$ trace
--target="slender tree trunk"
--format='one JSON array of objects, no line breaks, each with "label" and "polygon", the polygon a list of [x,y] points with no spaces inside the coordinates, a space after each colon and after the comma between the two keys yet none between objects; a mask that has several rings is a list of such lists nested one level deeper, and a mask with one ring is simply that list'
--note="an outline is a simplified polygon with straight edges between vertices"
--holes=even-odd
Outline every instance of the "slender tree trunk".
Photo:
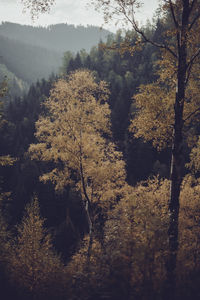
[{"label": "slender tree trunk", "polygon": [[187,66],[187,34],[189,18],[189,0],[183,1],[182,24],[180,33],[177,35],[178,53],[177,91],[176,92],[176,96],[174,108],[175,118],[173,140],[172,151],[171,168],[170,181],[171,179],[170,197],[169,204],[170,220],[168,233],[169,241],[169,259],[167,265],[167,277],[168,287],[170,295],[170,299],[174,299],[175,295],[176,275],[175,277],[177,255],[178,249],[178,229],[179,207],[179,199],[181,186],[183,173],[182,171],[183,167],[183,138],[182,134],[183,126],[183,113],[185,97],[186,78]]},{"label": "slender tree trunk", "polygon": [[87,200],[85,207],[85,209],[87,217],[88,224],[89,234],[89,239],[88,252],[87,256],[88,254],[88,258],[89,260],[91,255],[91,251],[93,240],[93,225],[90,214],[89,209],[89,204]]},{"label": "slender tree trunk", "polygon": [[[176,262],[178,247],[178,228],[179,206],[179,201],[180,191],[182,180],[182,122],[183,124],[181,109],[177,99],[179,95],[176,95],[176,102],[178,107],[175,108],[175,116],[174,137],[172,151],[170,181],[171,179],[170,194],[169,207],[170,217],[168,233],[169,241],[169,258],[167,264],[167,275],[168,287],[169,291],[172,295],[174,294],[176,278],[175,279]],[[173,299],[171,295],[170,299]]]},{"label": "slender tree trunk", "polygon": [[[85,180],[83,168],[82,155],[82,148],[80,144],[80,172],[82,187],[85,198],[85,201],[84,205],[87,218],[88,223],[89,235],[89,241],[87,257],[88,257],[88,266],[89,264],[93,240],[93,224],[90,211],[90,203],[91,203],[87,193]],[[80,139],[82,142],[82,133],[80,130]]]},{"label": "slender tree trunk", "polygon": [[83,187],[84,193],[86,197],[85,206],[84,204],[87,220],[88,224],[89,238],[88,252],[87,254],[88,258],[88,262],[89,262],[91,254],[92,245],[93,241],[93,225],[90,209],[90,202],[86,192],[85,186],[83,183]]}]

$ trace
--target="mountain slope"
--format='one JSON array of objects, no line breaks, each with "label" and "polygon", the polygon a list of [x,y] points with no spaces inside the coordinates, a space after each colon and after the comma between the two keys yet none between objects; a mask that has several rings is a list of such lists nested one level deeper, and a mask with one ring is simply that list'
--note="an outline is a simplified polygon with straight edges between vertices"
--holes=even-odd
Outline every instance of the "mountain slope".
[{"label": "mountain slope", "polygon": [[0,82],[1,82],[5,79],[6,79],[8,90],[5,96],[4,97],[4,101],[6,101],[6,102],[17,96],[21,96],[23,93],[28,91],[28,84],[21,79],[17,77],[14,73],[9,70],[8,69],[4,64],[0,64]]},{"label": "mountain slope", "polygon": [[62,63],[62,59],[64,52],[69,51],[75,53],[84,48],[88,53],[91,47],[97,45],[100,39],[105,41],[110,32],[105,30],[101,30],[97,27],[91,26],[86,27],[63,24],[52,25],[46,28],[23,25],[7,22],[3,22],[0,26],[0,76],[1,80],[5,75],[9,80],[9,88],[11,96],[16,93],[17,96],[27,88],[25,87],[43,78],[48,79],[52,73],[58,73]]},{"label": "mountain slope", "polygon": [[109,31],[102,29],[102,31],[99,27],[91,26],[83,27],[85,26],[77,26],[65,24],[61,24],[51,25],[47,27],[36,27],[24,25],[17,24],[8,22],[3,22],[0,26],[0,35],[8,38],[17,40],[24,43],[45,48],[59,52],[63,53],[68,50],[69,51],[76,52],[82,49],[89,51],[91,47],[97,45],[101,38],[104,42],[110,33]]},{"label": "mountain slope", "polygon": [[51,51],[47,50],[47,49],[29,45],[16,40],[12,40],[8,38],[0,36],[0,52],[1,62],[7,66],[7,68],[17,76],[25,81],[29,84],[38,80],[42,78],[47,78],[53,72],[57,72],[61,64],[61,54]]}]

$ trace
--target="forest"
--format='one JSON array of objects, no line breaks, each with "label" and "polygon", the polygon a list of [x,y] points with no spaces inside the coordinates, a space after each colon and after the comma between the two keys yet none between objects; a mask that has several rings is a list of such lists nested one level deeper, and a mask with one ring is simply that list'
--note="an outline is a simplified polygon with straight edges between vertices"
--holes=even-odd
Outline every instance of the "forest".
[{"label": "forest", "polygon": [[[10,89],[8,79],[0,72],[0,232],[0,284],[2,299],[33,300],[179,300],[200,299],[200,126],[199,72],[200,68],[200,0],[163,1],[163,5],[153,21],[140,28],[134,18],[134,1],[114,0],[115,6],[110,7],[108,0],[96,0],[97,9],[103,10],[105,17],[122,16],[131,22],[132,28],[126,31],[118,30],[116,34],[109,34],[92,46],[81,50],[68,49],[64,41],[61,47],[64,52],[59,69],[53,74],[47,71],[42,79],[30,71],[30,80],[26,82],[26,68],[22,67],[20,76],[26,83],[21,94],[17,84]],[[17,33],[9,29],[14,25],[8,23],[0,26],[0,51],[6,52],[4,48]],[[47,31],[62,30],[62,24],[45,29],[37,28],[46,46],[36,45],[40,51],[51,48]],[[7,54],[6,73],[15,65],[15,55]],[[20,25],[20,38],[24,39],[22,33],[28,29]],[[68,29],[75,33],[75,28],[69,25]],[[2,30],[11,36],[2,36]],[[28,30],[34,35],[37,30]],[[78,31],[85,31],[80,25]],[[16,50],[19,42],[16,37]],[[12,77],[17,81],[19,77]]]},{"label": "forest", "polygon": [[[3,81],[5,75],[7,77],[9,89],[6,95],[7,100],[10,100],[16,96],[21,96],[25,93],[27,93],[31,84],[36,82],[37,80],[48,79],[50,75],[59,73],[59,69],[62,65],[62,61],[63,53],[68,50],[72,53],[76,53],[82,49],[89,51],[91,47],[98,44],[99,40],[106,41],[107,36],[111,34],[109,31],[92,26],[76,26],[68,24],[58,24],[47,27],[37,27],[6,22],[2,22],[0,25],[0,42],[1,46],[0,51],[0,80]],[[64,35],[66,39],[62,39]]]}]

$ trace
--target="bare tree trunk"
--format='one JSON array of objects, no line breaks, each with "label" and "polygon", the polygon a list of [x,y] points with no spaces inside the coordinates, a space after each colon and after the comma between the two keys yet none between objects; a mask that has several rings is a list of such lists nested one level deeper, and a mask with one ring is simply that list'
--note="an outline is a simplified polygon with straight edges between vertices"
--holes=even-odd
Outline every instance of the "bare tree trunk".
[{"label": "bare tree trunk", "polygon": [[176,264],[178,248],[178,229],[179,207],[179,199],[181,186],[183,173],[182,171],[183,167],[183,138],[182,134],[183,128],[183,113],[185,97],[186,78],[187,66],[187,35],[189,19],[189,0],[184,0],[183,3],[182,22],[181,31],[178,35],[177,33],[178,55],[177,88],[174,109],[175,118],[172,150],[171,169],[170,179],[171,181],[170,195],[169,206],[170,220],[168,232],[169,242],[169,258],[167,264],[167,277],[168,287],[170,295],[170,299],[174,299],[175,295],[176,277],[175,270],[176,272]]},{"label": "bare tree trunk", "polygon": [[88,262],[90,259],[92,246],[93,240],[93,225],[90,214],[89,209],[89,204],[87,200],[85,207],[85,209],[87,217],[88,224],[89,234],[89,239],[88,252],[87,254],[88,258]]},{"label": "bare tree trunk", "polygon": [[[87,193],[85,181],[83,169],[82,156],[82,148],[80,145],[80,172],[82,187],[85,198],[85,202],[84,205],[87,218],[88,223],[89,235],[89,241],[87,257],[88,257],[88,264],[89,264],[91,253],[92,246],[93,240],[93,223],[91,218],[90,209],[90,205],[91,203]],[[82,140],[82,135],[80,131],[80,137]]]},{"label": "bare tree trunk", "polygon": [[[174,139],[172,148],[171,169],[170,179],[171,181],[170,191],[169,210],[170,216],[168,233],[169,241],[169,256],[167,264],[167,281],[168,289],[170,293],[170,299],[172,299],[175,291],[176,275],[175,277],[176,265],[176,261],[178,249],[178,228],[179,208],[180,204],[179,203],[179,199],[182,180],[182,115],[180,112],[180,107],[175,109],[175,118]],[[178,104],[178,94],[176,97],[176,101]]]}]

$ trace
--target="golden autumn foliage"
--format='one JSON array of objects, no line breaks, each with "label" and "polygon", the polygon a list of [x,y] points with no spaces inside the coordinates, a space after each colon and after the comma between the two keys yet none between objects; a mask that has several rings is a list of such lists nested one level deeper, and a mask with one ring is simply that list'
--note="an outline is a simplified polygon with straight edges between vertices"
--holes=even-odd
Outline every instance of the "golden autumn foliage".
[{"label": "golden autumn foliage", "polygon": [[198,136],[198,139],[191,151],[190,156],[190,161],[187,165],[187,167],[191,169],[193,171],[191,172],[198,173],[200,170],[200,139]]},{"label": "golden autumn foliage", "polygon": [[111,136],[110,129],[110,110],[107,102],[109,94],[107,84],[103,81],[96,83],[91,72],[86,70],[80,70],[71,74],[67,80],[60,79],[52,90],[49,99],[46,100],[45,104],[48,114],[40,117],[36,124],[36,137],[40,143],[30,146],[29,151],[31,158],[54,163],[54,167],[49,173],[45,173],[40,179],[45,182],[49,180],[53,182],[57,190],[62,190],[65,186],[69,184],[76,188],[81,194],[83,199],[89,198],[90,202],[98,202],[100,205],[105,206],[120,194],[125,180],[125,165],[121,154],[110,140]]},{"label": "golden autumn foliage", "polygon": [[14,164],[14,161],[15,163],[17,159],[13,158],[9,155],[5,155],[7,156],[0,156],[0,166],[10,166]]},{"label": "golden autumn foliage", "polygon": [[165,277],[165,262],[167,255],[167,239],[168,217],[167,199],[169,182],[160,180],[156,178],[140,184],[135,188],[126,185],[126,195],[109,214],[109,218],[104,227],[104,241],[102,245],[95,239],[93,243],[91,252],[90,265],[87,265],[87,249],[89,241],[85,240],[82,248],[73,257],[67,268],[73,279],[73,286],[71,286],[72,299],[135,299],[136,294],[142,300],[146,292],[150,298],[152,292],[160,289]]},{"label": "golden autumn foliage", "polygon": [[[133,110],[135,111],[129,128],[130,132],[133,132],[134,136],[138,138],[142,137],[146,141],[152,141],[153,146],[158,148],[159,150],[171,145],[173,137],[174,111],[174,102],[176,90],[176,63],[173,58],[169,53],[163,53],[162,59],[157,62],[159,69],[157,73],[159,77],[157,81],[151,84],[140,86],[139,93],[133,96]],[[199,94],[199,62],[192,67],[194,72],[190,75],[190,80],[187,85],[186,91],[186,95],[183,114],[183,133],[188,142],[190,147],[194,142],[192,140],[195,132],[191,129],[199,122],[199,109],[200,105]]]},{"label": "golden autumn foliage", "polygon": [[155,178],[139,184],[134,188],[128,188],[130,189],[126,197],[122,199],[110,216],[110,220],[107,222],[105,232],[105,242],[110,259],[110,266],[113,271],[117,272],[118,276],[122,276],[122,280],[125,285],[128,280],[129,287],[134,294],[134,287],[139,287],[149,283],[150,290],[146,289],[146,293],[159,289],[160,284],[165,277],[165,264],[167,256],[167,232],[169,219],[168,210],[168,196],[169,182]]},{"label": "golden autumn foliage", "polygon": [[[168,205],[169,181],[154,178],[139,184],[135,187],[126,186],[126,195],[116,206],[110,213],[104,229],[104,241],[102,246],[96,239],[93,243],[91,253],[91,262],[88,267],[87,252],[89,240],[85,239],[79,251],[75,253],[67,267],[67,272],[72,279],[68,283],[68,288],[70,299],[129,299],[163,299],[165,292],[166,270],[167,258],[169,254],[168,243],[168,228],[169,218]],[[183,182],[180,199],[179,238],[179,247],[177,259],[177,282],[176,299],[191,299],[198,294],[199,279],[198,275],[200,271],[199,262],[200,241],[199,228],[200,212],[199,195],[200,191],[199,186],[199,181],[190,176],[186,176]]]},{"label": "golden autumn foliage", "polygon": [[200,195],[200,180],[195,178],[188,174],[184,179],[183,186],[181,193],[180,200],[181,198],[180,204],[181,206],[179,222],[179,255],[178,260],[180,263],[179,268],[186,271],[186,275],[190,271],[199,270],[200,262],[200,201],[199,203]]},{"label": "golden autumn foliage", "polygon": [[180,299],[199,299],[200,295],[199,289],[200,279],[200,214],[200,180],[195,178],[188,174],[184,179],[180,197],[180,205],[179,228],[179,249],[177,259],[177,289],[179,290],[179,294]]},{"label": "golden autumn foliage", "polygon": [[64,285],[63,277],[64,273],[64,268],[59,257],[54,250],[52,244],[51,237],[45,229],[44,226],[44,219],[41,218],[40,214],[39,205],[37,199],[34,199],[31,203],[27,205],[25,213],[21,223],[17,227],[17,237],[12,241],[10,241],[8,263],[8,273],[11,281],[21,292],[27,294],[27,297],[36,297],[36,299],[44,299],[48,294],[48,298],[57,297],[57,299],[61,299]]},{"label": "golden autumn foliage", "polygon": [[158,84],[150,84],[152,85],[141,86],[138,94],[134,96],[134,106],[136,107],[136,111],[135,116],[129,128],[131,132],[134,132],[135,137],[139,138],[142,137],[146,141],[152,141],[153,145],[158,148],[161,149],[169,145],[172,140],[173,122],[174,115],[173,108],[173,100],[175,96],[175,93],[171,91],[170,92],[165,88],[160,87]]},{"label": "golden autumn foliage", "polygon": [[[136,110],[129,130],[138,138],[142,137],[146,141],[152,141],[154,147],[161,149],[171,145],[173,140],[173,130],[175,119],[175,109],[176,93],[178,90],[178,81],[177,77],[179,72],[179,60],[178,60],[180,41],[181,29],[181,18],[183,6],[182,1],[163,1],[161,7],[163,15],[162,21],[167,30],[163,33],[164,42],[162,46],[142,37],[140,44],[151,43],[161,49],[160,58],[155,64],[157,71],[158,80],[150,84],[140,86],[139,93],[133,96],[133,110]],[[199,122],[199,109],[200,105],[199,94],[199,65],[200,61],[198,57],[199,51],[199,44],[200,40],[199,35],[200,22],[199,15],[199,5],[198,1],[191,1],[191,10],[187,27],[183,30],[187,30],[187,59],[185,67],[186,75],[184,86],[185,95],[184,99],[183,116],[183,136],[188,139],[188,143],[191,143],[191,136],[195,134],[190,128]],[[134,0],[129,3],[122,1],[124,6],[135,5]],[[133,25],[139,36],[142,35],[137,25]],[[177,22],[176,26],[173,21]]]}]

